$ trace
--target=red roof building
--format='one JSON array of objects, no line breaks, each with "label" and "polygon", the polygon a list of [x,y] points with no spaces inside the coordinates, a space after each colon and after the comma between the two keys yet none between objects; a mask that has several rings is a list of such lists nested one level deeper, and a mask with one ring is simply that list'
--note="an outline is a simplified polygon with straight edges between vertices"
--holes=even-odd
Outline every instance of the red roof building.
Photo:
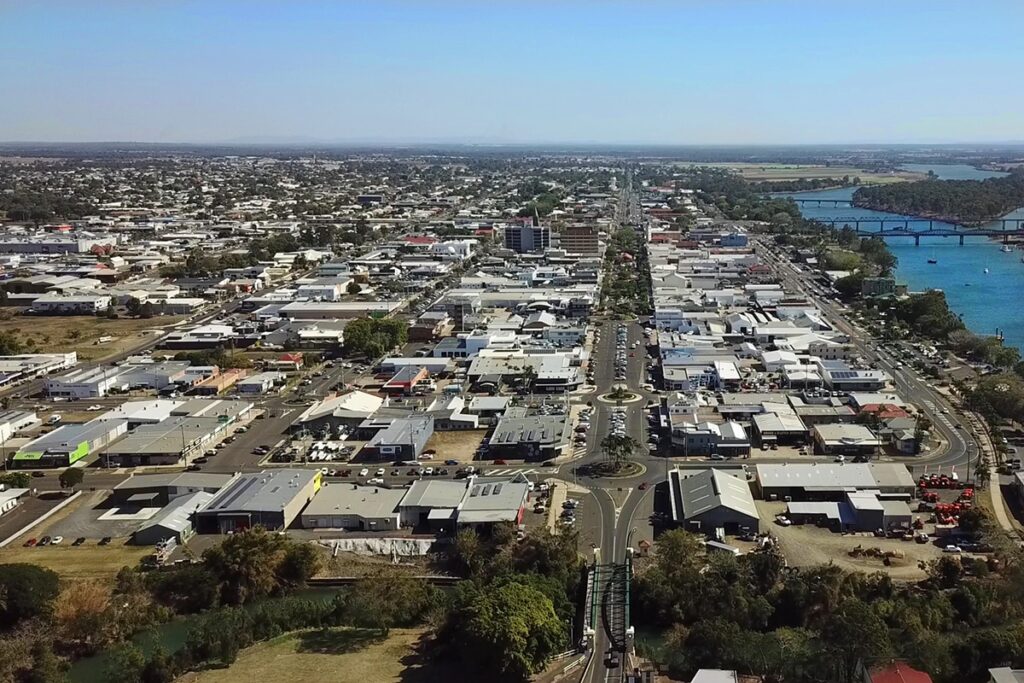
[{"label": "red roof building", "polygon": [[907,418],[911,415],[903,408],[894,404],[888,404],[883,403],[879,404],[865,404],[861,410],[861,414],[873,414],[882,420],[897,418]]}]

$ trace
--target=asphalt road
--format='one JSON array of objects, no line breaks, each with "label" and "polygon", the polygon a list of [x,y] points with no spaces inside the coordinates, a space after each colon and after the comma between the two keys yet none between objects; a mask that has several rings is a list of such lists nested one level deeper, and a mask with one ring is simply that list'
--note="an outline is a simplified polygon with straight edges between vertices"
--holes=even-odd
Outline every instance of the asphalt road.
[{"label": "asphalt road", "polygon": [[863,357],[892,376],[898,393],[921,410],[931,421],[934,429],[942,436],[947,445],[931,453],[906,459],[906,464],[916,475],[928,470],[956,468],[961,475],[973,476],[973,467],[977,454],[977,439],[972,433],[972,427],[927,380],[921,378],[912,368],[897,368],[895,359],[876,340],[846,319],[843,309],[819,293],[820,289],[808,273],[797,271],[789,260],[774,248],[768,248],[759,240],[755,240],[756,248],[763,261],[773,268],[788,289],[801,292],[818,306],[835,325],[837,329],[847,335]]}]

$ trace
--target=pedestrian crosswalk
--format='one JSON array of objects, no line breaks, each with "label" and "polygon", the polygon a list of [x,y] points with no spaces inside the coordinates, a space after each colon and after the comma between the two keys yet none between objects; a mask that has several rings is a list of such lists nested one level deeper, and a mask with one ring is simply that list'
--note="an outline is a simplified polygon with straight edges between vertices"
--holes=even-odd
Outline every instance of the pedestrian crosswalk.
[{"label": "pedestrian crosswalk", "polygon": [[954,429],[954,425],[947,415],[938,411],[934,403],[929,400],[924,400],[923,403],[936,418],[940,422],[950,429]]},{"label": "pedestrian crosswalk", "polygon": [[508,468],[504,469],[491,469],[483,471],[483,476],[509,476],[519,473],[526,475],[541,473],[539,469],[533,468],[526,469],[514,468]]}]

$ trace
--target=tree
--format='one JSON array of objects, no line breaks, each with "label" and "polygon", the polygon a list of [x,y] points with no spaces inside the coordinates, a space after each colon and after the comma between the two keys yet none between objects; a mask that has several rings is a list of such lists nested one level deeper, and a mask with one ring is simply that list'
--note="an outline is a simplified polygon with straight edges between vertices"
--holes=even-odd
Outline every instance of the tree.
[{"label": "tree", "polygon": [[55,654],[50,641],[44,638],[40,638],[32,645],[32,668],[25,679],[26,683],[62,683],[67,680],[61,663]]},{"label": "tree", "polygon": [[848,598],[842,602],[826,621],[822,630],[823,643],[833,662],[837,679],[843,683],[854,683],[859,664],[887,659],[892,649],[888,630],[884,621],[864,602],[857,598]]},{"label": "tree", "polygon": [[111,605],[111,591],[109,586],[100,581],[71,581],[64,586],[54,603],[53,610],[53,620],[56,636],[60,641],[87,646],[104,642],[103,634],[109,624],[108,610]]},{"label": "tree", "polygon": [[625,434],[619,435],[610,433],[601,441],[601,447],[608,461],[610,461],[615,469],[621,468],[625,462],[633,455],[640,446],[639,442],[634,439],[630,436]]},{"label": "tree", "polygon": [[322,565],[322,554],[312,543],[290,543],[285,550],[283,557],[277,569],[277,574],[280,584],[287,588],[292,588],[302,586],[319,571]]},{"label": "tree", "polygon": [[70,467],[62,471],[58,478],[61,488],[68,488],[73,489],[84,481],[84,474],[80,468]]},{"label": "tree", "polygon": [[144,654],[135,644],[127,643],[112,652],[105,668],[105,680],[114,683],[141,683],[142,675],[146,665],[146,660]]},{"label": "tree", "polygon": [[141,676],[142,683],[170,683],[175,679],[173,663],[165,648],[161,645],[157,644],[146,663]]},{"label": "tree", "polygon": [[366,577],[357,582],[346,595],[339,608],[340,616],[344,622],[357,626],[378,629],[386,636],[391,627],[414,625],[418,623],[437,600],[435,589],[425,582],[409,577],[379,574]]},{"label": "tree", "polygon": [[560,620],[550,599],[535,588],[511,578],[500,583],[484,585],[468,584],[458,590],[444,630],[444,640],[455,645],[456,650],[474,671],[482,675],[486,672],[493,673],[510,680],[524,681],[541,670],[566,642],[566,626]]},{"label": "tree", "polygon": [[13,332],[5,330],[0,332],[0,355],[16,355],[25,352],[25,345],[21,343]]},{"label": "tree", "polygon": [[347,293],[351,295],[358,295],[362,290],[362,286],[358,283],[353,280],[349,282],[346,288]]},{"label": "tree", "polygon": [[39,616],[48,616],[51,610],[53,602],[59,591],[59,578],[55,572],[35,565],[23,564],[0,564],[0,587],[3,591],[6,599],[0,611],[0,627],[9,628],[24,620]]},{"label": "tree", "polygon": [[222,601],[228,604],[243,604],[253,599],[270,595],[278,590],[277,569],[284,555],[287,538],[269,532],[261,527],[254,527],[231,535],[218,546],[207,549],[202,556],[203,562],[221,581]]},{"label": "tree", "polygon": [[915,453],[920,453],[926,437],[932,426],[931,421],[922,413],[918,413],[915,419],[915,425],[913,439],[914,439]]},{"label": "tree", "polygon": [[453,546],[452,558],[458,566],[463,576],[476,576],[487,559],[484,554],[485,549],[477,531],[471,528],[464,528],[457,533]]},{"label": "tree", "polygon": [[195,613],[218,605],[220,596],[220,583],[218,577],[208,568],[200,564],[187,564],[169,571],[153,572],[146,575],[147,586],[155,599],[162,604],[172,608],[176,613]]},{"label": "tree", "polygon": [[27,472],[15,471],[3,473],[0,477],[0,483],[9,488],[29,488],[31,481],[31,477]]},{"label": "tree", "polygon": [[130,297],[125,304],[126,309],[129,314],[133,316],[139,316],[141,312],[142,306],[142,302],[138,298],[134,297]]}]

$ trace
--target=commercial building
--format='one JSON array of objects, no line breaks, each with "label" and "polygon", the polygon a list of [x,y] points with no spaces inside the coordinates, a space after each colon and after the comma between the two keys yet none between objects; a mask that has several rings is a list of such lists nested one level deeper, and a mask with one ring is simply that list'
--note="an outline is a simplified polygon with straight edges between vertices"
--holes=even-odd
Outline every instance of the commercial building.
[{"label": "commercial building", "polygon": [[530,461],[540,461],[552,459],[562,455],[569,443],[570,423],[566,415],[528,415],[526,408],[508,408],[500,420],[488,440],[489,454],[493,457],[522,459]]},{"label": "commercial building", "polygon": [[24,354],[5,356],[0,356],[0,388],[14,382],[41,376],[73,367],[77,362],[77,352],[49,354]]},{"label": "commercial building", "polygon": [[239,393],[244,394],[264,394],[270,392],[277,384],[283,384],[286,380],[286,376],[283,372],[263,372],[243,379],[237,382],[236,387]]},{"label": "commercial building", "polygon": [[108,295],[65,295],[54,293],[50,293],[35,299],[29,312],[52,315],[92,315],[107,310],[113,303],[112,297]]},{"label": "commercial building", "polygon": [[422,453],[428,440],[434,431],[434,421],[432,417],[420,415],[393,419],[386,427],[376,432],[364,446],[363,453],[379,459],[415,459]]},{"label": "commercial building", "polygon": [[525,221],[521,224],[505,226],[504,237],[505,247],[517,253],[541,252],[551,246],[551,231],[547,226],[535,225],[530,221]]},{"label": "commercial building", "polygon": [[12,465],[17,468],[47,468],[66,467],[100,450],[127,433],[128,423],[123,420],[93,420],[88,423],[65,425],[22,446],[13,456]]},{"label": "commercial building", "polygon": [[39,424],[40,420],[35,412],[18,410],[6,410],[0,412],[0,444],[1,444],[12,438],[16,433]]},{"label": "commercial building", "polygon": [[916,484],[908,469],[903,464],[889,463],[823,463],[807,464],[787,463],[783,464],[764,464],[756,466],[756,494],[765,499],[783,499],[789,496],[792,500],[839,501],[849,491],[875,490],[882,494],[897,494],[904,498],[913,495]]},{"label": "commercial building", "polygon": [[388,488],[373,486],[362,486],[344,483],[330,483],[322,488],[301,514],[301,526],[308,529],[343,529],[363,531],[397,531],[400,527],[399,505],[408,491],[404,488]]},{"label": "commercial building", "polygon": [[172,539],[178,543],[185,543],[196,531],[195,520],[198,512],[214,498],[214,494],[203,491],[196,491],[173,499],[154,516],[132,534],[131,543],[137,545],[155,545]]},{"label": "commercial building", "polygon": [[894,529],[911,530],[912,514],[907,503],[903,500],[885,498],[876,491],[847,491],[841,501],[796,501],[788,503],[787,516],[796,524],[811,523],[839,532],[887,530]]},{"label": "commercial building", "polygon": [[206,449],[225,435],[231,425],[244,418],[252,409],[252,404],[240,401],[194,399],[183,403],[172,411],[168,419],[155,423],[142,425],[135,429],[125,438],[107,449],[103,456],[104,464],[114,467],[168,465],[187,462],[203,455]]},{"label": "commercial building", "polygon": [[116,485],[108,499],[111,505],[118,506],[130,505],[154,507],[165,506],[177,498],[199,492],[215,494],[230,482],[236,475],[198,472],[175,473],[134,475]]},{"label": "commercial building", "polygon": [[880,439],[870,429],[860,424],[829,423],[831,424],[819,424],[812,427],[812,436],[816,451],[825,454],[833,454],[849,456],[874,456],[881,445]]},{"label": "commercial building", "polygon": [[246,529],[258,525],[270,530],[276,530],[288,528],[321,487],[321,473],[317,470],[293,469],[278,469],[239,475],[220,491],[197,515],[197,527],[201,532],[224,533]]},{"label": "commercial building", "polygon": [[478,527],[504,522],[517,523],[521,521],[530,485],[524,480],[483,481],[472,477],[462,480],[416,480],[398,506],[402,525],[415,528],[424,528],[451,533],[461,526]]},{"label": "commercial building", "polygon": [[670,472],[670,496],[672,520],[675,524],[712,536],[716,529],[723,529],[728,533],[736,533],[741,527],[756,532],[759,527],[759,517],[748,482],[723,470],[714,468],[695,472],[675,469]]},{"label": "commercial building", "polygon": [[582,256],[600,256],[601,252],[600,234],[597,226],[592,224],[574,224],[563,227],[560,231],[560,248],[571,254]]},{"label": "commercial building", "polygon": [[11,488],[0,491],[0,516],[12,510],[17,507],[23,497],[29,493],[29,489],[25,488]]}]

